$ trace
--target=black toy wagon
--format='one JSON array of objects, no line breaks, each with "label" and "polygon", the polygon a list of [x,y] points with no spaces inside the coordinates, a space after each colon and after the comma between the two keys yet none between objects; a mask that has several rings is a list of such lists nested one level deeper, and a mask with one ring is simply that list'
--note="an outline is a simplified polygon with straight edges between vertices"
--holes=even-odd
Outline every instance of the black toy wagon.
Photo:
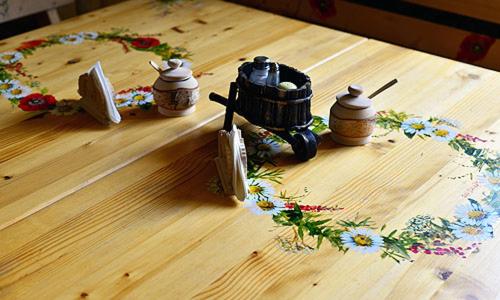
[{"label": "black toy wagon", "polygon": [[298,89],[285,90],[272,86],[255,84],[249,80],[253,67],[251,62],[246,62],[239,67],[236,82],[232,82],[228,99],[212,92],[209,96],[211,100],[226,106],[224,129],[230,130],[234,112],[244,117],[250,122],[272,132],[290,143],[297,158],[303,161],[309,160],[315,156],[317,151],[317,136],[308,128],[313,120],[310,110],[312,94],[310,78],[302,72],[283,64],[279,64],[280,80],[294,83]]}]

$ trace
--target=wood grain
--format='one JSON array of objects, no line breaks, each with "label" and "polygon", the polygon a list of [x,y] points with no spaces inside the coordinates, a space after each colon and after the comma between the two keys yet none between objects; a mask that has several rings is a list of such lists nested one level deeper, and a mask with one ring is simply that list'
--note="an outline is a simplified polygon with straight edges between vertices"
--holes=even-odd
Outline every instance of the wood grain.
[{"label": "wood grain", "polygon": [[[259,54],[265,54],[284,63],[292,63],[299,68],[306,69],[342,50],[366,39],[242,7],[237,5],[218,1],[188,2],[175,7],[175,13],[160,14],[156,2],[130,1],[45,28],[6,41],[0,50],[11,48],[24,40],[55,33],[106,30],[126,24],[133,31],[143,33],[157,32],[172,45],[185,47],[193,53],[192,58],[195,73],[212,74],[198,78],[201,88],[201,99],[193,116],[179,119],[168,119],[155,112],[136,111],[123,113],[123,122],[108,129],[101,127],[85,114],[68,117],[50,116],[28,119],[34,115],[20,111],[13,111],[7,100],[0,103],[0,175],[13,177],[0,183],[0,228],[8,226],[76,191],[183,135],[195,130],[223,114],[223,107],[208,101],[208,93],[213,90],[226,91],[229,82],[234,79],[237,67],[243,59],[249,59]],[[105,44],[94,46],[85,44],[77,47],[59,46],[47,48],[27,59],[26,67],[41,80],[58,99],[75,98],[78,75],[84,72],[99,58],[107,75],[117,90],[142,85],[151,85],[157,76],[148,65],[149,59],[158,59],[151,54],[137,51],[124,54],[119,45]],[[270,26],[276,29],[265,36],[252,29],[256,26]],[[75,57],[82,59],[79,63],[67,65],[66,61]],[[185,33],[179,33],[172,30],[174,26],[182,28]],[[206,24],[195,22],[202,18]],[[240,21],[251,18],[251,23]],[[309,43],[319,45],[313,49]]]},{"label": "wood grain", "polygon": [[[455,299],[467,298],[494,299],[500,295],[496,283],[500,278],[498,239],[487,241],[480,252],[465,260],[453,257],[415,256],[415,262],[398,265],[389,260],[382,260],[376,255],[342,254],[327,247],[309,255],[284,253],[275,246],[274,236],[282,230],[273,230],[272,218],[253,215],[236,201],[209,193],[206,188],[206,181],[217,174],[212,160],[216,155],[216,132],[223,124],[219,117],[194,131],[186,134],[24,219],[0,231],[0,295],[9,298],[121,298],[278,299],[384,299],[418,298]],[[359,215],[372,217],[379,224],[386,224],[390,228],[401,228],[410,217],[420,214],[451,215],[466,185],[446,178],[462,171],[446,145],[430,140],[409,140],[399,133],[376,139],[365,147],[338,147],[325,137],[314,160],[301,164],[296,161],[289,149],[280,155],[278,166],[285,169],[283,188],[293,192],[309,187],[311,204],[340,205],[344,210],[332,216],[337,219]],[[314,88],[313,113],[326,116],[335,95],[354,82],[362,84],[369,93],[394,77],[400,82],[376,98],[375,105],[380,110],[392,108],[417,114],[449,117],[459,119],[467,133],[483,135],[485,130],[499,131],[500,102],[493,95],[500,94],[499,73],[374,41],[368,41],[318,66],[309,72]],[[435,275],[442,269],[453,271],[452,275],[446,282]],[[221,93],[225,91],[224,81],[214,91]],[[498,141],[492,146],[498,149]]]}]

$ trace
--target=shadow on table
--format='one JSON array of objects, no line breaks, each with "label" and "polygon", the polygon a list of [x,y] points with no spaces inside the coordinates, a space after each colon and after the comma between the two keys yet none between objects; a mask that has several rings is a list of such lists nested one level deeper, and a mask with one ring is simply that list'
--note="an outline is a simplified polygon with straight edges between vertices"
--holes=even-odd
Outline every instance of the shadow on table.
[{"label": "shadow on table", "polygon": [[[346,147],[350,147],[337,144],[331,139],[330,134],[330,130],[319,135],[319,142],[316,156],[320,155],[321,152],[326,151],[330,151]],[[286,149],[278,154],[279,161],[278,166],[287,166],[301,164],[306,164],[310,162],[310,161],[314,161],[315,158],[309,161],[304,162],[296,158],[296,157],[292,150],[291,146]]]},{"label": "shadow on table", "polygon": [[[148,194],[153,189],[160,207],[180,209],[184,207],[209,207],[232,208],[239,206],[237,199],[223,194],[221,185],[218,180],[218,175],[214,159],[217,155],[217,131],[220,129],[216,126],[203,126],[172,141],[153,151],[132,164],[143,164],[147,167],[151,165],[152,172],[140,181],[147,184],[138,184],[138,192]],[[193,128],[197,124],[192,124],[185,128]]]}]

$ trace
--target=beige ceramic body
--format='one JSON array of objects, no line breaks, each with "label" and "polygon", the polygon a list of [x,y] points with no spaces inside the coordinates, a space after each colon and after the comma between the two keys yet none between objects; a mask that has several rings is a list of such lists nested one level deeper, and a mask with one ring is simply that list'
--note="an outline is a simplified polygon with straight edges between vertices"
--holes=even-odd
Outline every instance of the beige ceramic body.
[{"label": "beige ceramic body", "polygon": [[374,130],[375,124],[376,111],[372,106],[360,109],[355,109],[344,107],[337,101],[332,107],[330,111],[329,126],[332,132],[332,139],[336,142],[345,145],[355,146],[358,145],[363,145],[369,143],[371,139],[370,137]]},{"label": "beige ceramic body", "polygon": [[194,112],[196,104],[199,98],[199,86],[197,81],[194,77],[190,77],[184,80],[176,81],[170,81],[166,80],[160,76],[155,82],[153,86],[153,93],[155,102],[157,103],[159,112],[167,116],[173,117],[178,116],[184,116]]}]

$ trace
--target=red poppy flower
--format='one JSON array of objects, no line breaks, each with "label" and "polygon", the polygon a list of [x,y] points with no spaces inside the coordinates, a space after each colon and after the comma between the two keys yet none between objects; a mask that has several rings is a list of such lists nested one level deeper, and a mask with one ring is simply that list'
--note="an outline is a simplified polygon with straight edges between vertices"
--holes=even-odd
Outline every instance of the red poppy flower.
[{"label": "red poppy flower", "polygon": [[36,47],[46,42],[48,40],[42,39],[36,39],[38,40],[33,40],[22,42],[20,47],[16,48],[16,50],[18,50],[31,49]]},{"label": "red poppy flower", "polygon": [[493,44],[497,39],[488,36],[477,34],[471,34],[466,36],[460,45],[459,50],[457,54],[457,60],[458,60],[470,63],[483,59],[487,54],[488,51]]},{"label": "red poppy flower", "polygon": [[25,111],[32,111],[45,110],[53,108],[56,104],[56,99],[51,95],[43,95],[39,93],[33,93],[21,99],[18,105],[18,107]]},{"label": "red poppy flower", "polygon": [[151,92],[152,90],[151,86],[147,86],[145,87],[141,87],[137,89],[144,92]]},{"label": "red poppy flower", "polygon": [[312,8],[317,12],[322,19],[325,19],[333,16],[336,15],[336,10],[334,2],[334,0],[309,0],[309,3]]},{"label": "red poppy flower", "polygon": [[158,39],[149,37],[142,37],[134,39],[131,43],[133,45],[132,46],[143,49],[155,47],[159,45],[160,45],[160,41]]}]

